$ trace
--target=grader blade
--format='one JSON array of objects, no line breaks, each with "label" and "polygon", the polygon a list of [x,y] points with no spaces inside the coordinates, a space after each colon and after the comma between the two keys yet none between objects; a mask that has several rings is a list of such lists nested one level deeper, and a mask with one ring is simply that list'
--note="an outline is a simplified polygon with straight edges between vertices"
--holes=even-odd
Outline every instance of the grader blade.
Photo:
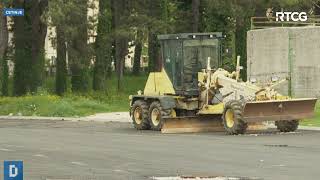
[{"label": "grader blade", "polygon": [[[163,133],[187,133],[208,132],[224,132],[225,130],[223,126],[221,116],[217,115],[218,116],[193,116],[183,117],[165,118],[165,121],[161,131]],[[250,131],[252,130],[254,131],[259,130],[263,130],[267,129],[267,126],[261,122],[250,122],[252,123],[248,123],[248,129],[246,129]]]},{"label": "grader blade", "polygon": [[307,118],[310,118],[314,116],[314,110],[317,99],[315,98],[304,98],[302,99],[279,100],[267,101],[263,101],[247,102],[244,107],[243,112],[243,117],[246,122],[256,122],[268,121],[291,120],[299,120]]},{"label": "grader blade", "polygon": [[165,121],[161,131],[163,133],[181,133],[202,132],[209,132],[213,131],[218,132],[224,131],[223,124],[222,126],[221,119],[218,117],[196,116],[186,116],[188,117],[183,117],[165,118]]}]

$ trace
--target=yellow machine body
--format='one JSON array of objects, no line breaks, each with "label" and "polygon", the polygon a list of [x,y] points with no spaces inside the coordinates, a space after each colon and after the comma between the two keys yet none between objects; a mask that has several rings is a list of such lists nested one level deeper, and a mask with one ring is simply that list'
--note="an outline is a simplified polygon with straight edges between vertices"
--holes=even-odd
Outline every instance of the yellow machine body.
[{"label": "yellow machine body", "polygon": [[[242,82],[239,77],[240,73],[240,58],[237,59],[237,63],[236,71],[230,72],[220,68],[212,68],[212,58],[217,58],[212,51],[216,51],[216,45],[219,44],[215,39],[209,40],[212,38],[211,34],[182,34],[181,36],[169,35],[164,37],[168,42],[168,44],[162,44],[162,54],[164,65],[160,72],[151,72],[147,80],[143,93],[141,91],[136,95],[130,96],[130,104],[131,108],[130,113],[133,119],[134,124],[137,129],[147,129],[160,130],[164,133],[199,132],[202,131],[219,131],[226,130],[231,134],[237,134],[242,133],[246,130],[251,130],[264,129],[262,122],[267,121],[281,122],[277,124],[283,131],[287,131],[288,127],[290,131],[296,130],[298,121],[305,118],[309,118],[314,116],[314,110],[317,98],[306,98],[294,99],[282,95],[275,90],[276,86],[286,81],[285,79],[268,84],[264,87],[260,87],[251,82]],[[181,52],[188,52],[182,57],[179,49],[173,52],[172,42],[178,41],[177,45],[181,45],[182,40],[178,38],[184,38],[187,43],[182,43],[182,48],[187,49]],[[204,67],[205,61],[201,58],[207,58],[206,67]],[[201,36],[198,40],[194,36]],[[209,38],[204,41],[204,37]]]},{"label": "yellow machine body", "polygon": [[163,68],[160,72],[151,72],[148,77],[144,90],[144,95],[152,95],[150,96],[158,95],[171,94],[175,94],[175,91],[171,82],[167,74]]},{"label": "yellow machine body", "polygon": [[[172,108],[170,116],[164,118],[164,124],[161,130],[164,133],[204,132],[210,131],[225,131],[220,117],[223,115],[225,107],[225,103],[223,102],[215,104],[205,104],[200,107],[201,98],[197,98],[189,99],[180,95],[176,95],[175,90],[165,70],[163,68],[161,72],[154,72],[150,73],[142,96],[157,100],[158,98],[165,97],[171,97],[175,102],[175,107]],[[314,107],[316,102],[316,98],[290,99],[289,97],[278,94],[271,100],[265,100],[266,97],[262,95],[257,95],[257,100],[252,102],[247,102],[243,109],[243,114],[244,118],[248,124],[247,130],[260,130],[266,128],[262,122],[265,121],[284,120],[299,119],[311,117],[314,115]],[[182,110],[189,111],[193,110],[197,112],[191,116],[177,116],[177,112]],[[205,73],[199,71],[198,76],[198,81],[203,82],[205,78]],[[246,83],[241,84],[249,89],[255,89],[257,86]],[[230,78],[228,79],[232,83],[239,83]],[[225,79],[220,81],[220,84],[227,80]],[[231,124],[234,122],[227,122]],[[224,84],[229,84],[225,82]]]}]

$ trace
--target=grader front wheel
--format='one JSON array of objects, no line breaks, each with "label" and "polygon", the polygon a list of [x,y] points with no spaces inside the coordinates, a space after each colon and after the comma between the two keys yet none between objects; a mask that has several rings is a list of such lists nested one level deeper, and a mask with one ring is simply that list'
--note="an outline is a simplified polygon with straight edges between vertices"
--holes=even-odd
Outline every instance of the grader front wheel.
[{"label": "grader front wheel", "polygon": [[242,114],[242,105],[239,101],[233,100],[226,103],[223,115],[223,124],[225,129],[227,133],[232,135],[241,134],[245,133],[245,132],[247,128],[247,123],[244,122]]}]

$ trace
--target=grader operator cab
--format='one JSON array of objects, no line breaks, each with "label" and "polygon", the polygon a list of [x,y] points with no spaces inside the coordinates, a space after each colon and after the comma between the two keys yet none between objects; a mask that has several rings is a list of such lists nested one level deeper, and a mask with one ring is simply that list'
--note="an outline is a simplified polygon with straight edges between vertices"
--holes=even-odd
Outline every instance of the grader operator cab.
[{"label": "grader operator cab", "polygon": [[168,133],[190,132],[213,131],[219,131],[224,129],[228,134],[243,134],[248,128],[264,121],[275,121],[275,124],[280,131],[287,132],[296,130],[301,119],[313,117],[316,98],[293,99],[287,96],[283,96],[273,89],[285,79],[265,87],[260,87],[249,82],[242,82],[239,80],[240,68],[240,60],[238,57],[236,71],[231,73],[221,69],[221,33],[191,33],[189,34],[181,34],[159,35],[158,38],[161,44],[162,70],[159,72],[152,72],[150,73],[143,92],[139,91],[137,95],[130,95],[130,113],[135,128],[139,130],[151,129]]}]

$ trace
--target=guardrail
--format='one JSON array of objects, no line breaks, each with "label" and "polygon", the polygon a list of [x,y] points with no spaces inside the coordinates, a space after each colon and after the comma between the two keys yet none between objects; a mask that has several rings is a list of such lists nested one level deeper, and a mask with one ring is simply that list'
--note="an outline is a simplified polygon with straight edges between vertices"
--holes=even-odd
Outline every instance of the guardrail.
[{"label": "guardrail", "polygon": [[251,17],[251,29],[261,29],[277,27],[292,27],[311,26],[320,26],[320,16],[308,16],[308,20],[303,22],[284,21],[276,21],[276,18],[274,17]]}]

